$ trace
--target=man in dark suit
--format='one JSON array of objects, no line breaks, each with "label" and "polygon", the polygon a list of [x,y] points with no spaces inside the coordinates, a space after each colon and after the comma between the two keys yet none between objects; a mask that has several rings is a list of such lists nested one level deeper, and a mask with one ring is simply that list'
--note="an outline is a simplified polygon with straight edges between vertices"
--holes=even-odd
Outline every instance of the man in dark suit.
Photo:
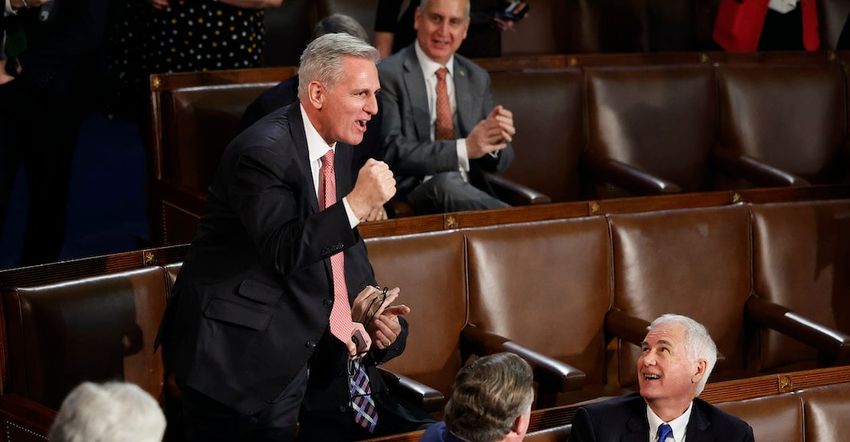
[{"label": "man in dark suit", "polygon": [[642,353],[637,363],[640,392],[579,408],[573,421],[570,442],[609,441],[681,441],[684,437],[688,442],[709,441],[754,441],[752,428],[745,422],[720,410],[697,397],[702,391],[717,360],[717,349],[706,328],[692,319],[679,315],[665,314],[653,321],[642,344]]},{"label": "man in dark suit", "polygon": [[5,212],[19,166],[23,165],[27,175],[28,203],[27,226],[20,263],[24,265],[39,264],[58,260],[63,242],[72,158],[77,136],[87,104],[92,102],[97,90],[89,84],[100,56],[107,19],[109,2],[102,0],[57,0],[49,19],[42,21],[38,17],[45,0],[9,0],[0,28],[6,31],[6,70],[17,78],[0,84],[0,195],[0,227],[7,216],[22,216]]},{"label": "man in dark suit", "polygon": [[415,16],[416,42],[381,63],[379,69],[382,90],[381,97],[383,118],[381,135],[385,149],[385,158],[397,177],[400,198],[404,196],[418,214],[507,207],[506,203],[496,199],[483,173],[504,171],[514,157],[510,142],[515,131],[511,112],[501,106],[493,106],[488,73],[456,52],[466,35],[470,20],[468,0],[427,0],[420,3]]},{"label": "man in dark suit", "polygon": [[[302,401],[308,406],[304,416],[327,406],[365,431],[380,433],[382,424],[400,414],[384,404],[378,377],[370,376],[372,386],[357,384],[363,392],[348,396],[349,379],[362,381],[360,368],[373,366],[403,352],[408,328],[402,316],[410,311],[405,305],[386,307],[399,294],[397,289],[390,290],[382,309],[373,310],[374,320],[363,320],[366,298],[375,294],[375,278],[355,225],[377,210],[395,193],[394,180],[386,164],[371,159],[361,170],[352,189],[349,167],[353,146],[361,142],[368,121],[377,111],[376,93],[379,88],[374,47],[346,34],[329,34],[312,41],[305,50],[300,68],[299,103],[275,111],[235,138],[224,153],[209,192],[208,205],[173,290],[161,331],[167,364],[182,392],[184,433],[189,441],[291,440]],[[373,407],[365,415],[352,408],[365,400]],[[345,432],[338,439],[356,437]]]}]

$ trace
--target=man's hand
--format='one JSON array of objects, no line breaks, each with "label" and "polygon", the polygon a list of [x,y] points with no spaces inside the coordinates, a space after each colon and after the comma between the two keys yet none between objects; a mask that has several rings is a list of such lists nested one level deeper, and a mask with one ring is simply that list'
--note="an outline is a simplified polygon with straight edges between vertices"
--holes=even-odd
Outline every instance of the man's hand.
[{"label": "man's hand", "polygon": [[350,356],[353,357],[364,354],[371,349],[372,339],[370,335],[366,331],[363,325],[358,322],[353,322],[352,339],[347,344],[347,348]]},{"label": "man's hand", "polygon": [[398,316],[409,314],[410,308],[405,305],[389,306],[369,324],[367,328],[372,340],[377,348],[382,350],[387,348],[393,344],[401,332],[401,326],[399,322]]},{"label": "man's hand", "polygon": [[368,218],[374,212],[380,209],[396,193],[395,180],[387,164],[370,158],[360,170],[354,188],[346,197],[349,205],[358,219]]},{"label": "man's hand", "polygon": [[497,105],[486,118],[478,123],[472,130],[466,139],[467,153],[468,158],[473,159],[477,159],[482,157],[487,154],[501,150],[507,147],[507,143],[511,142],[513,136],[516,132],[513,123],[512,113],[501,105]]},{"label": "man's hand", "polygon": [[[371,286],[366,286],[357,296],[354,301],[352,307],[352,321],[364,322],[366,314],[372,306],[372,300],[379,296],[382,289]],[[374,317],[376,317],[399,296],[400,289],[397,287],[387,291],[387,296],[380,306],[375,306]],[[370,324],[364,324],[367,326]]]},{"label": "man's hand", "polygon": [[41,6],[51,0],[28,0],[25,2],[21,0],[10,0],[10,5],[13,10],[18,11],[22,9],[29,8],[37,8]]},{"label": "man's hand", "polygon": [[0,85],[7,83],[14,80],[15,78],[7,73],[6,70],[6,60],[2,59],[0,59]]}]

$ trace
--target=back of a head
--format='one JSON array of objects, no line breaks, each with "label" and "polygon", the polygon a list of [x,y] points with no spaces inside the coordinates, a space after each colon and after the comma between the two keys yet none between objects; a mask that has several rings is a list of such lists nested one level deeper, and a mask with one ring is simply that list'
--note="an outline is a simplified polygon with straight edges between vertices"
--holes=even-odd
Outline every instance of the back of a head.
[{"label": "back of a head", "polygon": [[518,356],[510,353],[500,353],[480,358],[460,371],[456,377],[451,398],[445,408],[445,419],[447,427],[454,434],[470,442],[492,442],[502,440],[511,430],[518,416],[529,413],[533,399],[533,377],[531,367]]},{"label": "back of a head", "polygon": [[347,15],[335,13],[317,22],[313,30],[312,40],[326,34],[339,33],[348,34],[358,38],[365,42],[369,41],[368,33],[355,19]]},{"label": "back of a head", "polygon": [[125,441],[146,442],[158,442],[162,440],[166,424],[165,418],[157,402],[147,393],[139,387],[131,383],[113,382],[101,384],[87,382],[78,386],[66,397],[48,434],[48,440],[52,442],[114,442]]}]

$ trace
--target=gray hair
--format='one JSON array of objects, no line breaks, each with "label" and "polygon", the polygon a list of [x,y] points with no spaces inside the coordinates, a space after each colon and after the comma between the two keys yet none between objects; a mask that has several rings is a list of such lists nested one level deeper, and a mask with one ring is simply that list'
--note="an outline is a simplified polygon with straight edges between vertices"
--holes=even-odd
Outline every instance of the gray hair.
[{"label": "gray hair", "polygon": [[312,39],[314,39],[326,34],[337,33],[346,33],[367,42],[369,39],[367,31],[353,18],[347,15],[336,13],[319,20],[313,29]]},{"label": "gray hair", "polygon": [[699,396],[703,390],[716,363],[717,359],[717,347],[706,328],[698,322],[686,316],[674,314],[665,314],[655,319],[648,327],[648,331],[662,324],[674,324],[681,325],[685,330],[685,344],[690,362],[696,362],[703,358],[706,362],[706,371],[696,387],[695,396]]},{"label": "gray hair", "polygon": [[307,97],[307,86],[313,81],[317,81],[330,88],[343,77],[342,61],[345,56],[361,58],[377,63],[379,56],[377,49],[360,39],[351,35],[342,33],[332,33],[320,36],[308,44],[300,58],[298,96],[303,99]]},{"label": "gray hair", "polygon": [[86,382],[76,387],[64,400],[57,416],[48,434],[48,440],[52,442],[117,442],[121,441],[158,442],[162,440],[166,425],[166,420],[157,402],[150,395],[135,384],[119,382],[111,382],[100,384]]},{"label": "gray hair", "polygon": [[[430,0],[421,0],[419,7],[420,11],[425,11],[427,7],[430,2]],[[463,0],[466,1],[466,14],[465,18],[469,18],[471,13],[471,1],[469,0]]]},{"label": "gray hair", "polygon": [[533,400],[533,376],[531,368],[524,360],[512,353],[499,353],[480,358],[462,369],[458,374],[454,382],[452,395],[445,408],[445,419],[447,427],[452,433],[469,442],[492,442],[501,440],[510,432],[518,416],[529,414]]}]

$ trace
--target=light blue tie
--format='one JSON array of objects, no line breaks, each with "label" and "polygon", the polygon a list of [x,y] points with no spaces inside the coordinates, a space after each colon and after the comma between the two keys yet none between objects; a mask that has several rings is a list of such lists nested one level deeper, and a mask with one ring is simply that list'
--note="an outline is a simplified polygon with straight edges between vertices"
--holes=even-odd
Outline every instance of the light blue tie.
[{"label": "light blue tie", "polygon": [[665,423],[660,425],[658,429],[658,442],[665,442],[668,437],[673,437],[673,432],[671,426]]}]

